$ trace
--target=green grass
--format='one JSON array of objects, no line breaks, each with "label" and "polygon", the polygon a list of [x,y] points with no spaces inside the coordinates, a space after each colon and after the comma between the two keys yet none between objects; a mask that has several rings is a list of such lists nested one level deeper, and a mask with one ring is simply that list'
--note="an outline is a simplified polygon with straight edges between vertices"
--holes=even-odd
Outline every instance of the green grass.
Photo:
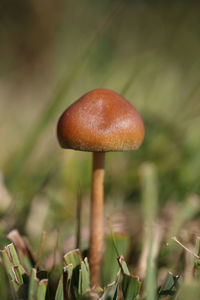
[{"label": "green grass", "polygon": [[[75,248],[74,234],[76,230],[76,203],[78,193],[82,200],[82,218],[79,245],[82,251],[88,248],[88,229],[91,155],[87,153],[60,150],[56,137],[56,125],[58,117],[66,107],[87,91],[97,87],[110,88],[120,93],[134,105],[143,117],[146,131],[144,143],[138,151],[126,153],[108,153],[106,160],[105,199],[105,216],[113,216],[113,227],[127,234],[130,243],[127,261],[131,273],[135,275],[141,270],[139,262],[144,249],[148,246],[148,274],[143,288],[148,291],[147,299],[154,299],[156,287],[164,282],[163,275],[170,271],[175,274],[184,274],[187,264],[184,251],[169,238],[176,236],[186,246],[193,249],[199,230],[200,161],[199,156],[200,101],[200,72],[199,5],[192,1],[189,10],[187,2],[125,1],[80,1],[68,1],[67,6],[61,4],[55,29],[44,24],[52,24],[56,13],[52,7],[46,7],[47,12],[43,15],[45,7],[30,7],[21,2],[20,18],[16,18],[9,6],[3,8],[7,11],[2,22],[2,48],[4,61],[0,61],[2,77],[0,81],[2,87],[0,107],[0,117],[2,121],[0,132],[2,136],[0,166],[4,180],[0,186],[0,244],[2,249],[8,242],[6,236],[11,229],[16,228],[30,240],[35,253],[38,249],[42,232],[46,230],[47,234],[41,259],[45,269],[49,266],[54,250],[58,248],[56,255],[61,268],[61,257],[68,250]],[[187,296],[185,289],[198,294],[197,284],[182,280],[179,298]],[[0,295],[2,299],[9,300],[6,276],[1,265]],[[148,240],[149,236],[159,238],[159,234],[163,234],[159,244],[155,266],[151,259],[153,239]],[[144,226],[153,220],[161,226],[155,226],[155,235],[145,233]],[[152,190],[146,186],[148,166],[156,173],[150,178],[157,184],[151,183]],[[31,53],[36,53],[33,65],[20,59],[20,57],[28,58]],[[43,47],[42,40],[53,30],[47,48]],[[31,32],[27,23],[27,8],[33,24]],[[31,52],[25,41],[35,41],[39,41],[31,44]],[[105,269],[104,273],[109,277],[109,272]],[[173,282],[173,277],[169,277],[169,282]]]}]

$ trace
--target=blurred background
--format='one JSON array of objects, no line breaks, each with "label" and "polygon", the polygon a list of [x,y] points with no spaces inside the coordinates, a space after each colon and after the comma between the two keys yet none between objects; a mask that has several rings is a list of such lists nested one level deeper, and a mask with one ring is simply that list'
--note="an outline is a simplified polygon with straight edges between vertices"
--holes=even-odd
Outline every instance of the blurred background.
[{"label": "blurred background", "polygon": [[[191,218],[192,225],[191,234],[199,234],[200,159],[199,157],[200,139],[200,4],[196,1],[165,1],[67,0],[51,0],[47,1],[29,0],[0,0],[0,131],[1,140],[0,163],[1,176],[0,193],[0,244],[2,249],[6,242],[6,234],[15,227],[30,240],[34,250],[38,248],[42,231],[48,232],[44,248],[50,253],[58,242],[62,253],[76,246],[74,235],[77,221],[77,199],[82,198],[82,247],[87,248],[91,166],[91,153],[81,152],[61,149],[58,144],[56,134],[57,121],[62,112],[72,103],[89,90],[100,87],[109,88],[121,94],[135,106],[143,118],[146,132],[144,142],[139,150],[125,153],[108,153],[106,159],[105,196],[105,216],[111,216],[112,224],[120,231],[129,232],[135,241],[142,227],[142,213],[140,208],[142,193],[143,174],[152,170],[156,179],[157,215],[164,215],[168,221],[171,215],[177,217],[182,213],[182,220],[177,224],[176,231],[185,226],[185,220]],[[137,247],[132,251],[139,251]]]}]

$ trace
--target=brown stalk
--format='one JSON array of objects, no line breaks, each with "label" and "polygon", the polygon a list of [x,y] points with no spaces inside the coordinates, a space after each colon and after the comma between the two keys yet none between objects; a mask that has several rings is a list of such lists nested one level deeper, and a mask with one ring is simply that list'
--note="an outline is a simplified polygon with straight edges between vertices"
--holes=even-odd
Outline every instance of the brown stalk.
[{"label": "brown stalk", "polygon": [[90,274],[90,282],[91,288],[99,287],[99,273],[101,256],[102,252],[103,236],[103,197],[104,191],[103,187],[104,181],[104,168],[105,152],[93,152],[93,159],[92,182],[91,198],[90,229],[90,245],[89,252]]}]

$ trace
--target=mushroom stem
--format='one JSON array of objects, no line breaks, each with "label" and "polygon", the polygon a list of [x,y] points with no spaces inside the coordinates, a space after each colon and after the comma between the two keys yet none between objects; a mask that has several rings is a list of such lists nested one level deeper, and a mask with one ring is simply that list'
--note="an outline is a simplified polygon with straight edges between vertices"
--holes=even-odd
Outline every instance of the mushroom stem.
[{"label": "mushroom stem", "polygon": [[103,186],[104,180],[104,170],[105,152],[93,152],[93,159],[92,182],[91,198],[90,229],[90,242],[89,253],[90,275],[90,282],[91,288],[99,287],[99,273],[101,256],[102,252],[103,236],[103,198],[104,190]]}]

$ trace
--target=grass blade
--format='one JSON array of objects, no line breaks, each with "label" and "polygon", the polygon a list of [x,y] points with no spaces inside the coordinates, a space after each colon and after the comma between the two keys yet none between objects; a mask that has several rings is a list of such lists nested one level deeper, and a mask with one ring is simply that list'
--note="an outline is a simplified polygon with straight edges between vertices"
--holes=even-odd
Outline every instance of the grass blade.
[{"label": "grass blade", "polygon": [[124,256],[121,256],[118,258],[118,262],[119,264],[123,274],[130,275],[130,273],[126,263],[123,257]]},{"label": "grass blade", "polygon": [[89,267],[88,262],[86,257],[85,260],[81,262],[81,267],[79,271],[79,295],[83,295],[85,293],[90,290],[90,278]]},{"label": "grass blade", "polygon": [[124,300],[132,300],[136,299],[137,295],[139,294],[141,283],[140,283],[138,278],[131,275],[123,274],[122,287],[122,291]]},{"label": "grass blade", "polygon": [[4,248],[5,249],[1,251],[2,257],[3,262],[7,273],[10,280],[12,286],[15,292],[17,292],[22,285],[24,284],[23,279],[23,275],[25,274],[25,270],[24,269],[21,265],[19,261],[19,259],[17,253],[13,244],[10,244]]},{"label": "grass blade", "polygon": [[37,299],[40,300],[45,300],[46,293],[48,282],[48,280],[46,279],[44,279],[40,281],[39,284],[37,294]]},{"label": "grass blade", "polygon": [[120,269],[116,277],[115,281],[114,281],[106,286],[104,289],[103,295],[102,295],[100,299],[103,300],[111,300],[109,299],[116,300],[117,298],[119,286],[119,282],[121,273],[121,271]]},{"label": "grass blade", "polygon": [[8,233],[7,238],[13,243],[16,250],[20,258],[20,262],[23,267],[26,271],[28,273],[30,273],[35,263],[33,254],[31,250],[28,246],[26,242],[19,233],[18,230],[15,229]]},{"label": "grass blade", "polygon": [[58,286],[56,291],[55,300],[64,300],[64,294],[63,279],[63,274],[62,274],[59,280]]},{"label": "grass blade", "polygon": [[73,269],[77,267],[78,266],[80,266],[82,261],[82,257],[79,249],[75,249],[75,250],[70,251],[64,255],[64,261],[66,266],[72,264],[73,268]]},{"label": "grass blade", "polygon": [[145,220],[146,232],[144,245],[146,245],[147,249],[146,265],[146,269],[145,288],[147,296],[147,300],[154,300],[156,296],[156,276],[155,257],[153,257],[153,248],[154,238],[153,229],[155,220],[157,215],[158,206],[157,183],[157,176],[155,167],[153,163],[146,162],[141,166],[140,171],[140,177],[142,192],[142,205],[144,220]]},{"label": "grass blade", "polygon": [[119,270],[119,265],[117,261],[118,256],[116,254],[115,247],[119,250],[116,250],[126,259],[128,253],[129,245],[129,236],[125,234],[117,233],[115,233],[115,241],[116,245],[114,246],[113,241],[113,236],[111,235],[106,235],[105,240],[105,249],[102,262],[101,276],[102,286],[104,286],[111,282],[113,282],[115,279]]},{"label": "grass blade", "polygon": [[164,282],[158,293],[159,295],[159,300],[162,296],[173,295],[176,293],[177,287],[177,282],[179,278],[179,276],[175,276],[171,273],[168,273],[167,277]]},{"label": "grass blade", "polygon": [[37,277],[37,273],[36,269],[33,268],[30,275],[29,287],[28,296],[28,300],[45,300],[47,287],[48,281],[47,279],[42,279],[40,282]]},{"label": "grass blade", "polygon": [[136,299],[136,298],[139,293],[141,285],[141,283],[138,277],[131,274],[130,273],[126,263],[123,257],[121,255],[118,260],[122,273],[123,277],[122,282],[122,291],[124,299],[125,300],[132,300]]},{"label": "grass blade", "polygon": [[35,299],[35,298],[37,294],[38,282],[39,282],[36,276],[36,269],[32,269],[30,276],[29,289],[28,296],[28,300],[32,300]]}]

